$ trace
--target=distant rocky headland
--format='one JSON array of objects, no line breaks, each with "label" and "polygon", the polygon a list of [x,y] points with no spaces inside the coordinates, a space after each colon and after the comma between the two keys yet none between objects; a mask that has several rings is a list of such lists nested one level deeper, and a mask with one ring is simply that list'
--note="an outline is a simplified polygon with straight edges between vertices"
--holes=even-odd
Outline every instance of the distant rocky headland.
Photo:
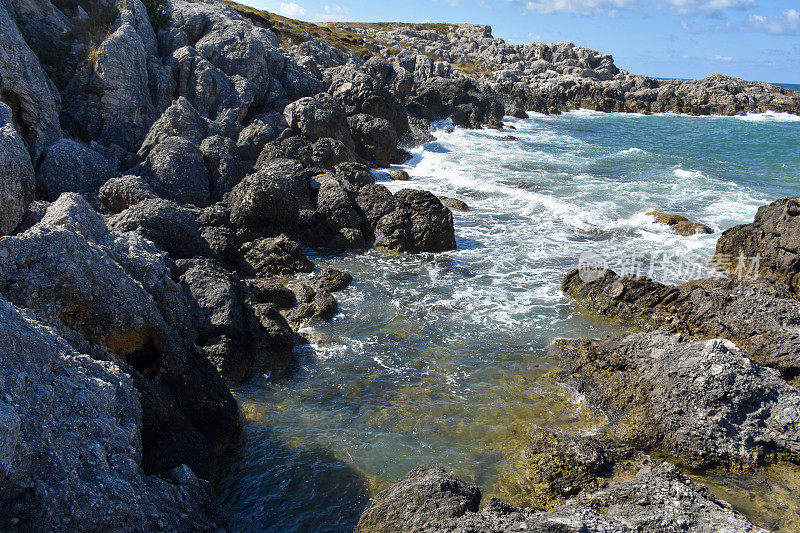
[{"label": "distant rocky headland", "polygon": [[[0,489],[0,528],[4,531],[208,531],[226,527],[226,516],[215,506],[212,486],[215,463],[239,425],[239,412],[230,388],[259,374],[278,380],[292,376],[298,326],[310,318],[328,319],[339,311],[335,295],[352,281],[349,273],[326,268],[290,291],[284,280],[316,269],[305,250],[363,251],[371,246],[403,253],[446,251],[457,247],[451,208],[466,209],[464,202],[411,188],[394,193],[376,182],[372,169],[405,161],[409,149],[431,139],[431,122],[450,118],[455,126],[503,128],[502,117],[578,109],[647,113],[729,114],[770,111],[800,113],[800,92],[718,75],[691,81],[656,80],[617,69],[612,56],[566,43],[511,45],[493,37],[488,26],[437,24],[308,24],[221,0],[2,0],[0,7]],[[748,521],[669,464],[643,454],[650,449],[700,467],[747,468],[781,457],[796,461],[800,450],[797,346],[798,203],[789,198],[762,209],[753,224],[730,229],[719,238],[719,254],[760,253],[763,277],[757,282],[702,280],[676,288],[608,273],[589,286],[570,273],[563,290],[595,311],[639,321],[649,332],[614,340],[562,342],[564,372],[598,405],[613,413],[619,432],[600,438],[569,440],[545,432],[532,436],[531,476],[544,490],[541,511],[519,510],[494,499],[480,511],[480,490],[434,466],[420,467],[378,498],[359,523],[358,531],[516,531],[520,523],[541,531],[681,530],[688,523],[705,530],[753,531]],[[631,473],[623,484],[605,483],[617,466]]]}]

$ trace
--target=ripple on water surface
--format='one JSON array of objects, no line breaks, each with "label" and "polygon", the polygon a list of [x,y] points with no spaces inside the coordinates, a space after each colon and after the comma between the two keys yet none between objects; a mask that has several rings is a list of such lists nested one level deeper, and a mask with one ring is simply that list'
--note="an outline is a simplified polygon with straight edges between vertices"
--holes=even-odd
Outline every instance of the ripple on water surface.
[{"label": "ripple on water surface", "polygon": [[[277,384],[257,379],[235,391],[245,416],[243,431],[230,450],[218,483],[219,502],[231,514],[234,531],[350,531],[372,495],[421,463],[438,462],[481,485],[487,495],[504,494],[530,428],[537,425],[572,433],[595,432],[606,420],[559,380],[557,363],[546,347],[557,337],[600,336],[626,331],[624,324],[580,312],[560,292],[560,279],[589,250],[617,271],[638,271],[671,283],[708,275],[717,235],[676,236],[645,214],[651,210],[681,214],[719,230],[751,220],[758,206],[778,197],[800,193],[799,123],[782,116],[750,117],[704,117],[619,115],[580,111],[557,116],[535,115],[526,120],[507,120],[517,128],[514,141],[493,130],[438,132],[436,140],[417,150],[406,168],[413,181],[398,183],[377,172],[378,179],[392,190],[413,186],[467,201],[471,210],[454,213],[459,250],[440,254],[397,255],[378,251],[313,258],[319,266],[334,266],[352,272],[356,281],[339,296],[341,312],[331,323],[310,325],[305,332],[313,344],[297,351],[302,367],[293,379]],[[758,508],[760,522],[783,520],[772,506]],[[725,479],[714,478],[712,486],[732,487]]]}]

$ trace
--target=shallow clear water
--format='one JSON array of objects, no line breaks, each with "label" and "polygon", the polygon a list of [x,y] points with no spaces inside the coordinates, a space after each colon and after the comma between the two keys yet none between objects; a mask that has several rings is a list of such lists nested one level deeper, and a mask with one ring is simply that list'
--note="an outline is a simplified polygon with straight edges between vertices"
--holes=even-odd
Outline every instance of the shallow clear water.
[{"label": "shallow clear water", "polygon": [[708,266],[718,235],[676,236],[644,214],[653,210],[681,214],[719,230],[752,220],[758,206],[783,196],[800,194],[800,117],[773,114],[733,117],[639,116],[578,111],[560,115],[505,121],[516,131],[438,131],[437,140],[419,149],[406,167],[413,181],[398,183],[377,175],[388,188],[417,187],[466,201],[472,210],[454,213],[459,250],[440,254],[399,255],[373,250],[367,253],[314,257],[318,265],[342,268],[354,274],[354,285],[338,295],[341,311],[332,322],[313,324],[304,331],[313,344],[297,352],[303,367],[293,379],[276,385],[259,378],[235,391],[247,419],[241,436],[230,451],[217,488],[221,505],[231,513],[233,531],[351,531],[370,496],[421,463],[438,462],[479,484],[485,494],[513,498],[514,467],[524,445],[527,432],[534,424],[574,433],[596,431],[606,420],[558,379],[557,362],[546,349],[558,337],[601,336],[626,330],[623,324],[581,312],[560,292],[560,278],[588,254],[620,271],[635,271],[675,283],[713,273]]}]

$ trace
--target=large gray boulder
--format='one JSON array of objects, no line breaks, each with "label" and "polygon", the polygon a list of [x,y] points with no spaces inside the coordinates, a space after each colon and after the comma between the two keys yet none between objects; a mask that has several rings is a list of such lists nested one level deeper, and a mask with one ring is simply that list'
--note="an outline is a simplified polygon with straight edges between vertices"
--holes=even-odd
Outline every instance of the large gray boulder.
[{"label": "large gray boulder", "polygon": [[160,197],[181,203],[202,207],[209,205],[211,196],[211,190],[209,176],[203,156],[198,146],[191,141],[181,137],[167,137],[151,150],[146,161],[142,166],[141,172],[146,173],[154,190]]},{"label": "large gray boulder", "polygon": [[288,163],[292,168],[289,173],[285,172],[286,166],[277,162],[276,166],[266,165],[237,184],[225,199],[230,209],[230,223],[236,231],[240,242],[247,242],[259,237],[273,237],[284,233],[291,236],[297,234],[299,225],[298,219],[301,203],[310,204],[310,189],[307,179],[297,171],[296,164]]},{"label": "large gray boulder", "polygon": [[386,167],[393,163],[401,163],[403,158],[397,148],[398,140],[396,129],[388,120],[364,114],[357,114],[347,118],[347,123],[354,140],[356,153],[379,167]]},{"label": "large gray boulder", "polygon": [[263,149],[264,145],[277,139],[287,127],[286,121],[281,113],[273,112],[274,113],[261,114],[254,117],[247,126],[243,128],[238,137],[237,144],[240,156],[245,160],[251,161],[255,161]]},{"label": "large gray boulder", "polygon": [[68,139],[62,139],[51,146],[45,153],[44,158],[38,170],[36,178],[36,185],[42,197],[50,201],[55,201],[63,192],[76,192],[89,199],[93,199],[97,197],[100,187],[115,174],[114,165],[99,153],[81,143]]},{"label": "large gray boulder", "polygon": [[142,468],[142,409],[134,382],[119,365],[111,361],[99,361],[81,353],[49,328],[39,323],[31,312],[21,310],[0,296],[0,351],[3,355],[0,383],[5,396],[0,403],[0,525],[3,530],[149,530],[178,529],[210,530],[225,524],[215,511],[210,486],[199,480],[189,468],[180,466],[170,474],[171,482],[145,474]]},{"label": "large gray boulder", "polygon": [[0,101],[0,236],[10,233],[21,223],[27,206],[34,200],[35,184],[34,173],[29,154],[21,137],[11,123],[11,110]]},{"label": "large gray boulder", "polygon": [[236,278],[213,261],[196,259],[180,262],[180,268],[184,271],[180,280],[187,284],[197,304],[199,317],[197,342],[202,348],[204,354],[217,368],[228,383],[232,385],[246,380],[257,374],[269,373],[272,378],[286,377],[293,359],[294,333],[275,307],[270,304],[263,305],[251,300],[248,289],[240,284]]},{"label": "large gray boulder", "polygon": [[209,171],[209,175],[211,194],[211,201],[216,202],[222,200],[223,196],[243,179],[245,171],[245,167],[239,155],[235,142],[228,138],[221,135],[214,135],[203,140],[199,147],[200,151],[203,156],[206,167]]},{"label": "large gray boulder", "polygon": [[175,259],[210,255],[210,250],[201,235],[198,226],[195,213],[171,201],[158,198],[149,198],[137,203],[108,220],[108,225],[122,232],[137,232],[157,245]]},{"label": "large gray boulder", "polygon": [[119,213],[140,202],[146,199],[158,198],[149,185],[141,176],[127,175],[110,178],[99,190],[98,196],[101,203],[114,214]]},{"label": "large gray boulder", "polygon": [[152,34],[151,27],[144,40],[138,31],[150,25],[137,24],[137,16],[131,9],[125,8],[120,11],[114,30],[100,45],[92,61],[85,62],[77,71],[64,92],[64,121],[72,134],[84,140],[96,140],[106,146],[116,144],[129,152],[138,150],[151,125],[158,115],[151,96],[149,83],[147,42]]},{"label": "large gray boulder", "polygon": [[37,58],[26,43],[12,17],[3,4],[0,8],[0,40],[4,44],[0,49],[0,90],[2,101],[11,107],[14,117],[14,122],[19,124],[21,135],[28,147],[33,162],[37,161],[44,150],[61,137],[59,118],[59,97],[58,92],[42,69]]}]

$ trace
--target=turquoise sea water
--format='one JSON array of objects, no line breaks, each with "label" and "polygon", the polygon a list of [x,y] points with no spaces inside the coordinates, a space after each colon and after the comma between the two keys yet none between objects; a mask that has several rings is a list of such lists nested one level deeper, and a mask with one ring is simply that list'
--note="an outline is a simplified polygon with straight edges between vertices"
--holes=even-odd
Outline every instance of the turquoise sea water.
[{"label": "turquoise sea water", "polygon": [[682,214],[719,231],[751,220],[758,206],[785,195],[800,195],[800,117],[772,113],[734,117],[641,116],[577,111],[558,116],[533,115],[529,120],[506,120],[516,131],[438,131],[436,140],[417,150],[406,168],[413,181],[399,184],[377,175],[388,188],[417,187],[464,200],[472,210],[454,213],[459,250],[440,254],[398,255],[373,250],[367,253],[314,257],[319,267],[336,266],[354,274],[354,285],[338,295],[341,311],[332,322],[311,324],[304,331],[313,344],[297,351],[302,365],[295,377],[278,385],[259,378],[235,391],[247,421],[228,455],[217,486],[220,504],[231,514],[233,531],[349,531],[373,494],[421,463],[438,462],[480,485],[485,495],[499,495],[524,505],[512,487],[526,432],[533,424],[573,433],[597,431],[606,420],[557,378],[557,361],[546,349],[558,337],[601,336],[624,330],[624,325],[583,313],[561,294],[560,279],[588,251],[619,271],[635,271],[675,283],[713,273],[708,265],[718,235],[676,236],[644,214],[653,210]]}]

